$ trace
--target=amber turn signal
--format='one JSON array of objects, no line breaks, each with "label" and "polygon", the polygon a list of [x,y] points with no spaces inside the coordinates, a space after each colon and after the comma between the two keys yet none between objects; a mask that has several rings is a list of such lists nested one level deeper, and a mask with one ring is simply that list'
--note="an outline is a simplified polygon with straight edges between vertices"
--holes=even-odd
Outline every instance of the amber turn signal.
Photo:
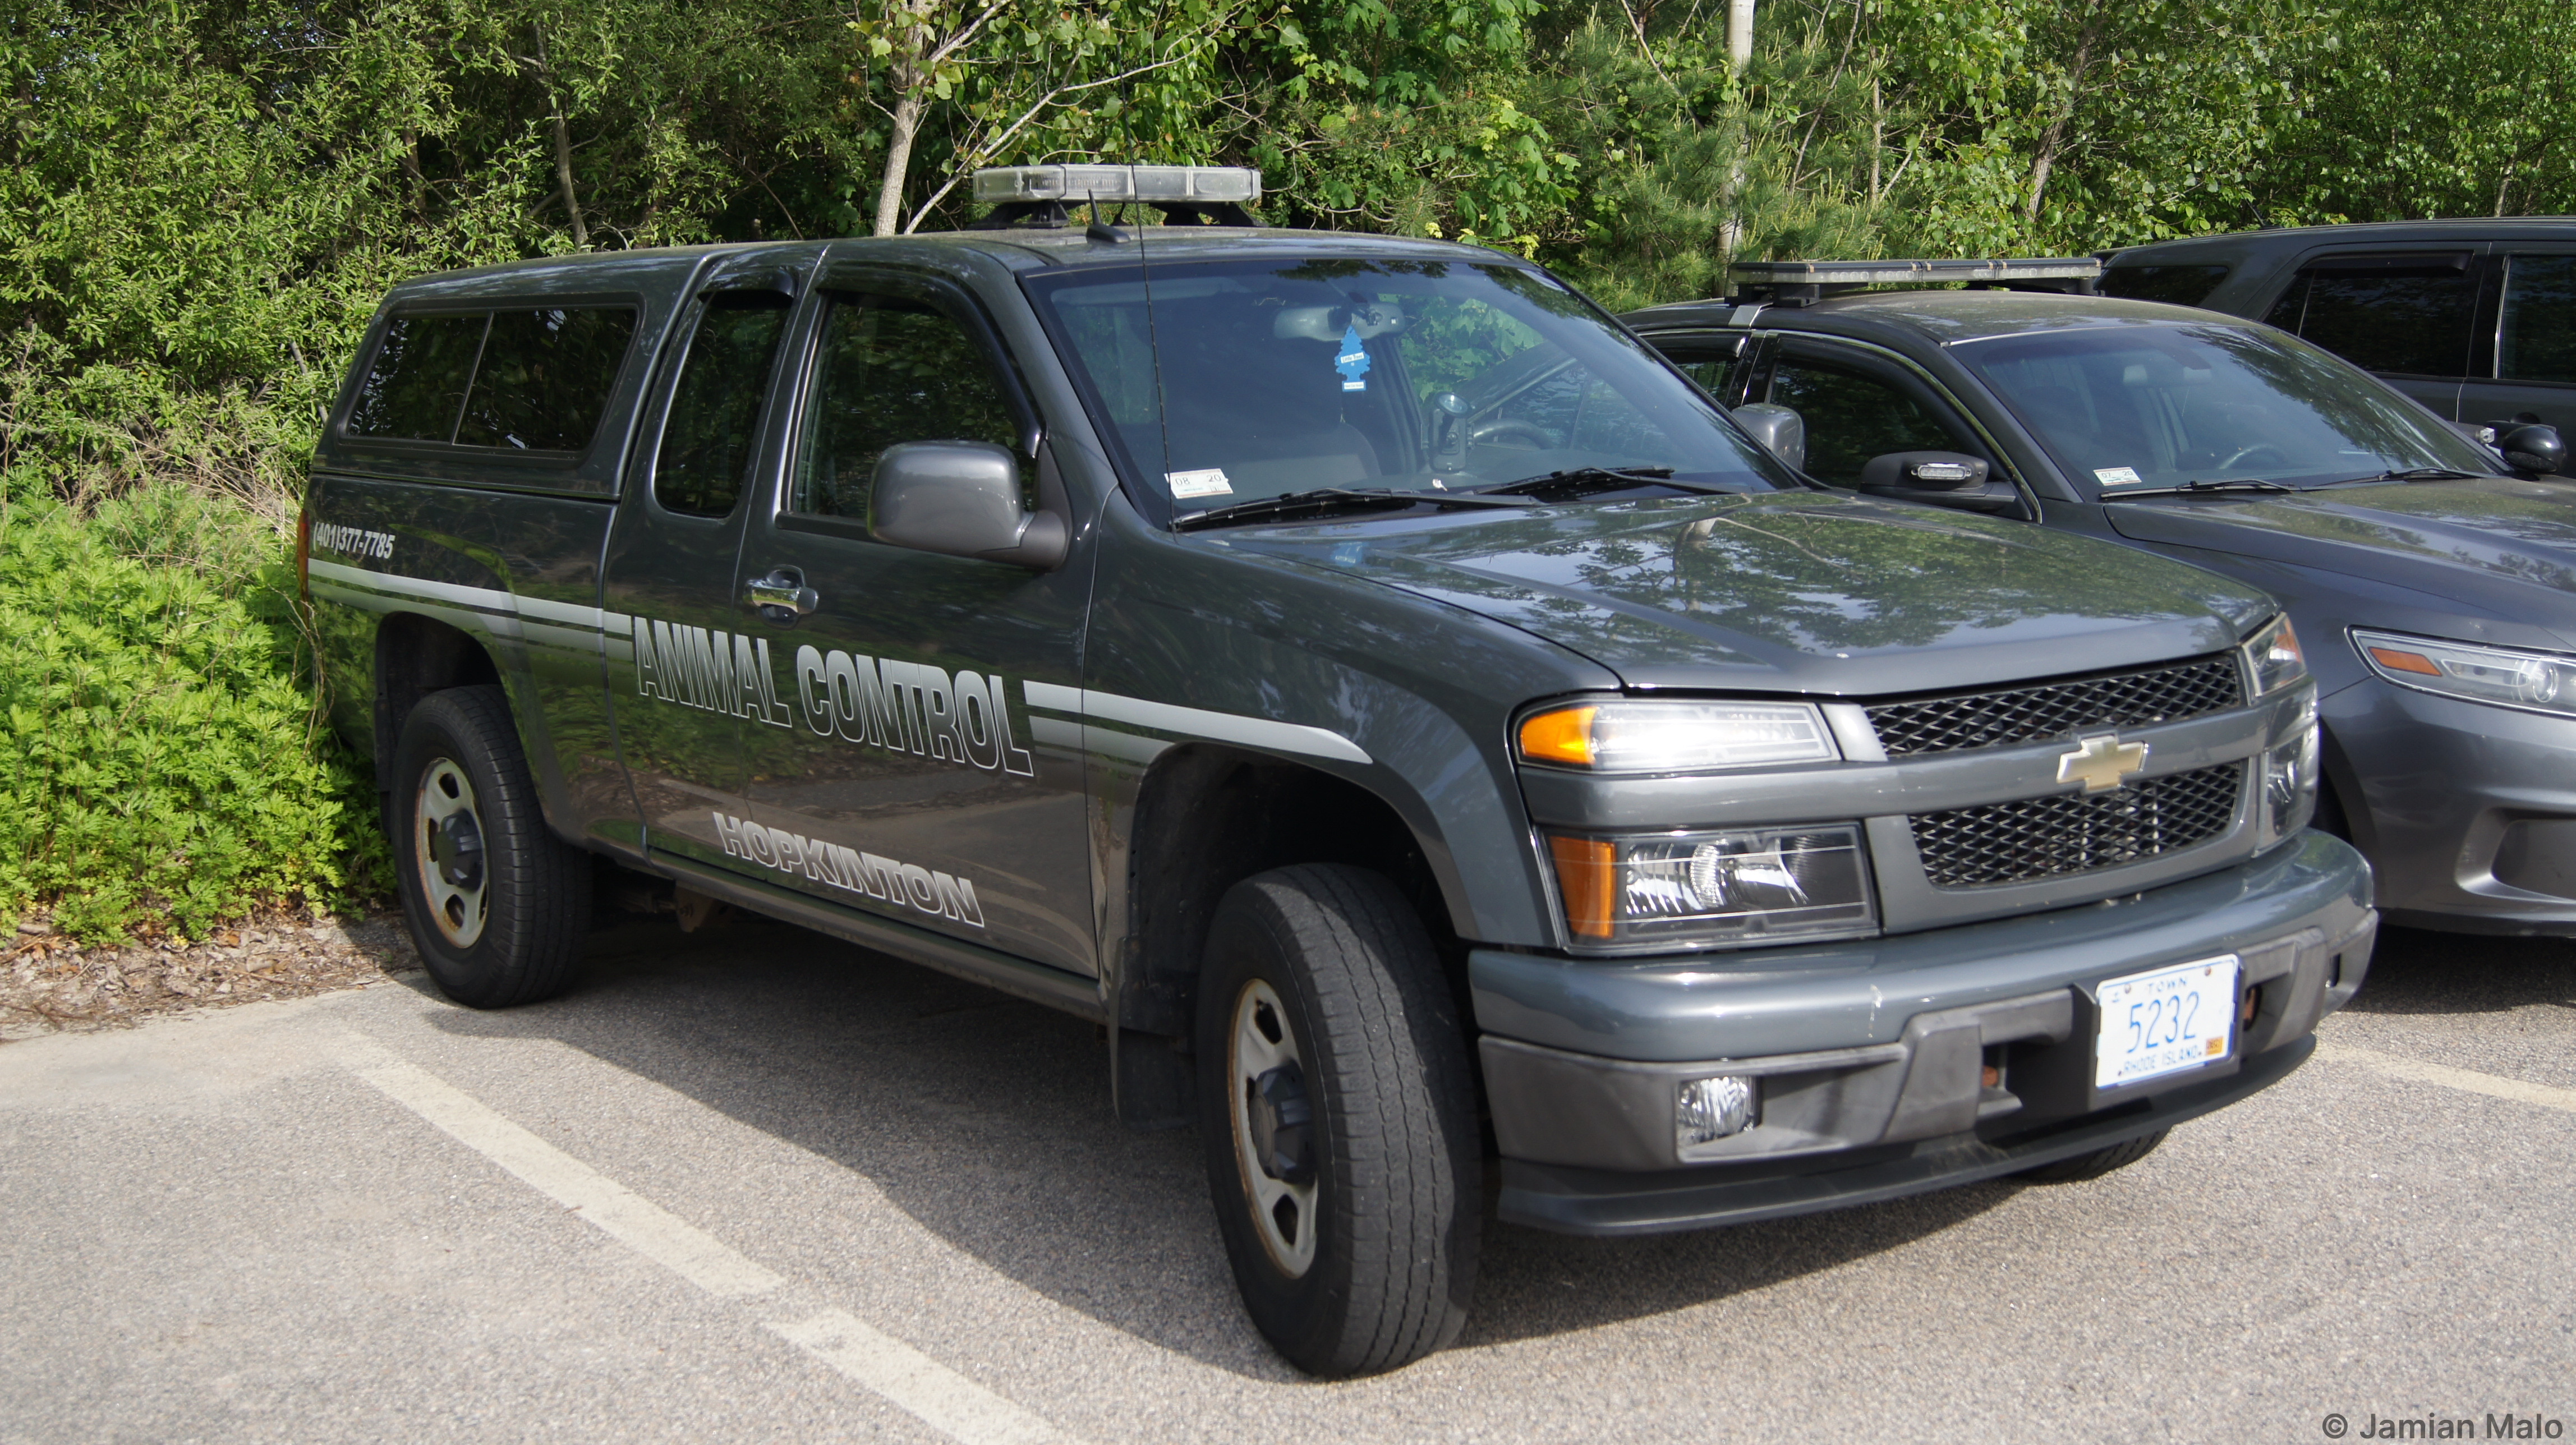
[{"label": "amber turn signal", "polygon": [[1552,835],[1547,840],[1557,876],[1570,931],[1580,937],[1607,939],[1613,935],[1613,916],[1618,874],[1615,845],[1609,841]]},{"label": "amber turn signal", "polygon": [[1590,768],[1594,762],[1593,724],[1599,708],[1585,704],[1536,714],[1524,720],[1519,729],[1520,752],[1529,761]]},{"label": "amber turn signal", "polygon": [[2437,677],[2442,676],[2441,669],[2429,659],[2420,654],[2386,647],[2372,646],[2368,650],[2373,660],[2389,670]]}]

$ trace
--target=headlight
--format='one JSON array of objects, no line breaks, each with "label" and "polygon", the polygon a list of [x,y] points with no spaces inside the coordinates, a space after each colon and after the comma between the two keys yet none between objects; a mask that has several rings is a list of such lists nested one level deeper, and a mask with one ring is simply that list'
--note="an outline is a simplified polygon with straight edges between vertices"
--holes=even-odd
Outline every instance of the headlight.
[{"label": "headlight", "polygon": [[2561,715],[2576,714],[2576,659],[2555,655],[2441,641],[2355,629],[2351,636],[2364,661],[2380,676],[2399,685],[2468,700]]},{"label": "headlight", "polygon": [[1610,837],[1551,835],[1546,839],[1570,932],[1579,948],[1615,950],[1772,941],[1815,935],[1847,936],[1875,930],[1876,917],[1857,823],[1725,832],[1680,832]]},{"label": "headlight", "polygon": [[1678,702],[1607,700],[1554,707],[1525,718],[1518,729],[1519,754],[1525,762],[1599,772],[1636,773],[1688,772],[1781,763],[1835,760],[1839,755],[1818,709],[1810,703]]},{"label": "headlight", "polygon": [[2261,793],[2257,802],[2258,852],[2277,844],[2308,825],[2315,813],[2319,780],[2319,740],[2312,704],[2296,737],[2267,751],[2262,758]]},{"label": "headlight", "polygon": [[2309,674],[2301,647],[2288,617],[2284,614],[2242,645],[2254,680],[2253,697],[2258,699],[2304,679]]}]

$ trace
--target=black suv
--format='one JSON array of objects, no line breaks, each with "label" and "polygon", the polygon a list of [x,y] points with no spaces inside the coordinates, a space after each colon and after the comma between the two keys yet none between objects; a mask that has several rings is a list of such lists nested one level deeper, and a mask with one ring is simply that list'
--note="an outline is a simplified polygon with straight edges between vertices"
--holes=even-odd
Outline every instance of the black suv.
[{"label": "black suv", "polygon": [[2544,422],[2564,430],[2576,425],[2576,217],[2465,219],[2264,230],[2161,243],[2110,253],[2098,287],[2106,295],[2203,307],[2276,325],[2372,371],[2448,419],[2467,423]]}]

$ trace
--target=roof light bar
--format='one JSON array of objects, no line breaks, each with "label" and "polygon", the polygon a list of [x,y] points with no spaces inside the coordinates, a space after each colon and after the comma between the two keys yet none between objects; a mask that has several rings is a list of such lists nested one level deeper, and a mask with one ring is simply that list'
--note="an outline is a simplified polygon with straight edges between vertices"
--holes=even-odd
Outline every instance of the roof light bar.
[{"label": "roof light bar", "polygon": [[1893,259],[1866,261],[1779,261],[1731,263],[1729,276],[1749,285],[1810,285],[1843,286],[2095,279],[2102,271],[2102,261],[2093,257],[1962,259]]},{"label": "roof light bar", "polygon": [[974,199],[984,203],[1052,202],[1078,204],[1089,202],[1184,203],[1204,205],[1230,203],[1239,205],[1260,199],[1261,175],[1257,168],[1159,165],[1056,164],[981,169],[974,173]]}]

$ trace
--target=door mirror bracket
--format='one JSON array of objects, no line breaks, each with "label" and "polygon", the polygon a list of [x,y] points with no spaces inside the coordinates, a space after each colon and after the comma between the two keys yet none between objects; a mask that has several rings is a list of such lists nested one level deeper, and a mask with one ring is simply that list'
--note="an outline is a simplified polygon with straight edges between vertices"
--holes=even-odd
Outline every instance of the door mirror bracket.
[{"label": "door mirror bracket", "polygon": [[985,442],[930,441],[899,444],[884,451],[874,470],[871,534],[882,542],[928,552],[996,561],[1048,572],[1063,562],[1071,540],[1060,483],[1039,512],[1023,511],[1017,459],[1009,449]]}]

